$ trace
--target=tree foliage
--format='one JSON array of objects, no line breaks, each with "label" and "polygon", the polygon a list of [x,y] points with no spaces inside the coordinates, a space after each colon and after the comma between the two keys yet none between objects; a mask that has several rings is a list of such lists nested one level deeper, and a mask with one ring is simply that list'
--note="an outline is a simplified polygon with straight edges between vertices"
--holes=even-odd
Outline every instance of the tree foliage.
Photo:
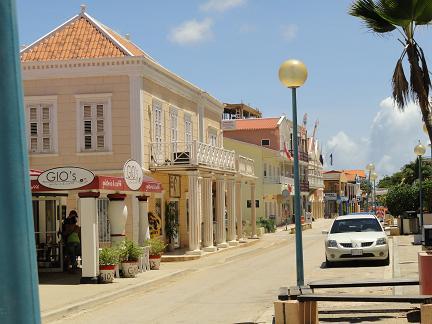
[{"label": "tree foliage", "polygon": [[390,214],[394,216],[399,216],[405,211],[417,210],[419,206],[418,191],[418,187],[405,184],[400,185],[396,186],[390,188],[386,196],[386,205],[389,210]]},{"label": "tree foliage", "polygon": [[[402,184],[407,184],[411,185],[418,181],[419,173],[418,160],[416,160],[407,164],[401,168],[401,170],[397,172],[390,176],[386,176],[382,178],[379,182],[378,187],[383,188],[388,188]],[[432,179],[432,163],[430,160],[426,160],[422,159],[422,176],[423,180]]]},{"label": "tree foliage", "polygon": [[[355,0],[349,9],[349,14],[362,20],[366,27],[376,33],[382,34],[397,31],[401,38],[399,40],[402,45],[402,52],[396,63],[392,79],[392,96],[399,109],[403,110],[411,99],[419,105],[429,136],[432,142],[432,130],[431,107],[429,101],[429,91],[432,86],[425,56],[423,51],[415,39],[415,33],[421,26],[428,25],[432,20],[432,0]],[[409,82],[406,77],[403,68],[403,64],[405,57],[410,68]]]}]

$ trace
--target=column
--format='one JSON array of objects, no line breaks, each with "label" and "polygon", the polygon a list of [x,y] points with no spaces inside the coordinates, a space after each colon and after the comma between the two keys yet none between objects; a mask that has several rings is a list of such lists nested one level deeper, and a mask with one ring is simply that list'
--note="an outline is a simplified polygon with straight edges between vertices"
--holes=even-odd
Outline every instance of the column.
[{"label": "column", "polygon": [[189,184],[188,190],[189,196],[188,202],[189,204],[189,249],[186,253],[191,254],[198,255],[202,253],[200,249],[200,235],[201,231],[200,212],[200,205],[201,195],[200,184],[199,178],[197,173],[193,173],[188,176]]},{"label": "column", "polygon": [[228,223],[227,240],[229,245],[231,246],[235,246],[239,244],[239,243],[236,239],[236,214],[235,197],[236,199],[235,192],[235,184],[234,179],[229,179],[227,182],[227,213]]},{"label": "column", "polygon": [[243,228],[242,207],[242,203],[243,205],[242,198],[242,183],[239,179],[236,183],[236,209],[237,229],[237,237],[240,243],[242,243],[246,242],[244,237],[243,236]]},{"label": "column", "polygon": [[252,228],[251,234],[251,238],[258,238],[257,234],[256,221],[256,208],[255,187],[255,183],[251,183],[251,230]]},{"label": "column", "polygon": [[108,194],[107,196],[110,201],[108,205],[108,218],[110,222],[111,236],[111,242],[113,246],[117,245],[125,239],[125,227],[128,215],[128,211],[125,202],[126,194]]},{"label": "column", "polygon": [[137,199],[138,199],[139,211],[139,219],[138,230],[139,228],[138,237],[138,243],[140,246],[144,246],[146,240],[150,239],[150,235],[148,217],[148,196],[138,196]]},{"label": "column", "polygon": [[218,249],[213,245],[214,240],[213,235],[213,214],[212,191],[212,179],[209,177],[204,177],[202,181],[202,214],[204,225],[204,230],[203,243],[204,251],[209,252],[213,252]]},{"label": "column", "polygon": [[98,284],[99,264],[98,224],[97,215],[97,203],[96,199],[100,196],[100,192],[81,192],[78,194],[79,198],[78,202],[79,206],[81,227],[81,246],[82,268],[82,276],[80,282],[83,284]]},{"label": "column", "polygon": [[218,178],[216,181],[216,223],[217,221],[216,228],[216,243],[218,248],[225,248],[229,246],[226,242],[226,236],[225,213],[225,182],[224,178]]}]

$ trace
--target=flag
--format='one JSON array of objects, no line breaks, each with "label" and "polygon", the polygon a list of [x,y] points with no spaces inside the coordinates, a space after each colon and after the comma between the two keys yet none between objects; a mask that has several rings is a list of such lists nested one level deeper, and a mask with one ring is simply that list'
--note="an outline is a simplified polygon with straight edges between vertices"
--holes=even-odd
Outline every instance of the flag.
[{"label": "flag", "polygon": [[319,158],[321,165],[325,164],[324,163],[323,157],[321,153]]},{"label": "flag", "polygon": [[292,157],[289,151],[286,146],[286,144],[284,141],[284,151],[288,159],[288,160],[292,160]]},{"label": "flag", "polygon": [[330,157],[330,165],[333,165],[333,155],[331,152]]}]

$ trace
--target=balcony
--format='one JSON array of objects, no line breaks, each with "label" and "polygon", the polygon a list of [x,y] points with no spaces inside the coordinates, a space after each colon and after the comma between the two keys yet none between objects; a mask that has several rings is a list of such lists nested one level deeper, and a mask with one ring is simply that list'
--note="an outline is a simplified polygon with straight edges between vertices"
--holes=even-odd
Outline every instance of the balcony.
[{"label": "balcony", "polygon": [[242,175],[251,176],[255,176],[254,164],[254,160],[248,158],[240,155],[238,155],[236,161],[236,170]]},{"label": "balcony", "polygon": [[[299,160],[304,162],[308,162],[309,160],[308,153],[303,151],[299,151]],[[289,150],[290,154],[294,157],[294,150]]]},{"label": "balcony", "polygon": [[182,167],[195,167],[202,166],[225,171],[239,172],[240,174],[248,176],[254,176],[254,160],[238,155],[236,156],[235,152],[197,141],[190,142],[156,142],[150,143],[151,158],[150,167],[157,168]]},{"label": "balcony", "polygon": [[324,188],[324,185],[322,177],[312,174],[309,173],[308,178],[309,183],[309,187],[312,189]]},{"label": "balcony", "polygon": [[307,181],[302,180],[304,181],[300,181],[300,191],[303,192],[309,192],[309,181],[305,180]]},{"label": "balcony", "polygon": [[294,185],[294,180],[292,177],[282,176],[272,176],[274,177],[265,176],[263,180],[264,180],[264,183],[271,184],[281,184],[286,185],[291,184],[289,185]]}]

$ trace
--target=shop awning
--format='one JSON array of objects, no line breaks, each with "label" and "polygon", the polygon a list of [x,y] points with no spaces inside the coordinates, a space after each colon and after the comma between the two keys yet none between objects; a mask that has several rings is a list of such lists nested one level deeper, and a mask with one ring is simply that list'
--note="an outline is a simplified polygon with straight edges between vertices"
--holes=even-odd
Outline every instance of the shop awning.
[{"label": "shop awning", "polygon": [[[132,191],[127,185],[123,177],[107,176],[101,175],[97,175],[94,179],[90,184],[74,190],[80,191],[91,190],[106,190],[120,192]],[[143,182],[140,189],[136,190],[136,192],[149,193],[159,193],[162,191],[162,187],[161,183],[157,180],[153,178],[148,176],[144,176]],[[32,192],[56,191],[57,190],[45,187],[38,182],[36,178],[31,180],[31,188]],[[34,169],[41,174],[42,172]]]}]

